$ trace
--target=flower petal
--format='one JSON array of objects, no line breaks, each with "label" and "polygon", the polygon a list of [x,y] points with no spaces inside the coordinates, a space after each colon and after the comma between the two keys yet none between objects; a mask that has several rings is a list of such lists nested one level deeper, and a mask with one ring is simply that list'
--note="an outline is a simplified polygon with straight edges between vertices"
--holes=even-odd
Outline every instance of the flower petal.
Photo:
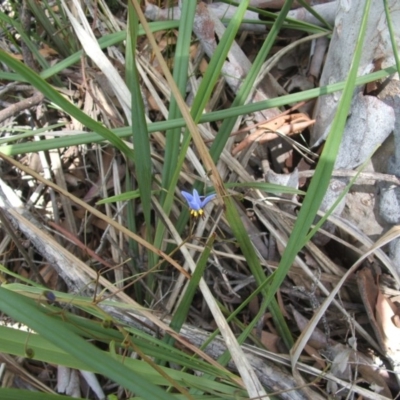
[{"label": "flower petal", "polygon": [[[188,204],[190,209],[193,209],[198,210],[199,208],[199,202],[196,201],[195,197],[191,194],[187,192],[183,191],[181,191],[182,196],[185,198]],[[197,195],[198,197],[198,194]]]},{"label": "flower petal", "polygon": [[204,198],[205,199],[201,201],[200,208],[203,208],[211,201],[216,197],[216,194],[211,194]]},{"label": "flower petal", "polygon": [[192,200],[193,197],[191,193],[185,191],[181,191],[182,196],[188,201],[188,202]]},{"label": "flower petal", "polygon": [[202,202],[197,190],[195,189],[193,189],[193,202],[195,206],[190,207],[195,210],[198,210],[202,208],[201,205]]}]

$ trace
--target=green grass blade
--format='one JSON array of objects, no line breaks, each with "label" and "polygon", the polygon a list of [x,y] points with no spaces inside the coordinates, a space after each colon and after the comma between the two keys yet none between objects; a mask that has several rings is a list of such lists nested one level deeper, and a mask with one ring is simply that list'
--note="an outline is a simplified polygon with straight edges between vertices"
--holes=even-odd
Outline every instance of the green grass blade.
[{"label": "green grass blade", "polygon": [[[0,352],[27,358],[27,349],[34,360],[45,362],[56,365],[62,365],[76,369],[82,369],[98,373],[98,368],[90,368],[84,360],[80,360],[70,353],[62,350],[40,335],[26,332],[12,328],[0,326],[0,332],[2,339],[0,343]],[[68,318],[68,327],[91,338],[102,341],[107,344],[114,343],[111,347],[125,340],[120,332],[103,328],[102,330],[114,332],[114,340],[110,334],[105,335],[98,329],[93,330],[93,321],[86,321],[69,313],[56,319]],[[227,395],[236,389],[230,384],[214,382],[208,379],[199,378],[187,373],[167,368],[163,368],[174,380],[184,385],[191,383],[192,379],[197,379],[197,385],[207,392],[214,390]],[[169,382],[141,360],[125,358],[118,356],[114,353],[112,357],[122,362],[130,370],[147,377],[153,384],[167,386]],[[134,343],[153,357],[160,356],[164,360],[180,365],[183,357],[173,353],[178,353],[177,349],[156,343],[150,344],[144,340],[136,339]],[[199,360],[194,361],[189,355],[184,354],[184,364],[190,369],[194,368],[207,374],[214,379],[223,377],[219,370]],[[107,358],[109,353],[103,352]],[[107,339],[101,339],[104,335]]]},{"label": "green grass blade", "polygon": [[[284,23],[284,29],[292,29],[305,32],[312,33],[326,32],[327,30],[319,26],[308,23],[291,18],[287,17]],[[257,13],[261,16],[267,20],[263,20],[257,21],[244,19],[242,23],[251,24],[258,24],[268,26],[272,26],[277,17],[277,14],[256,7],[250,6],[248,9]],[[232,4],[238,7],[240,3],[234,1],[228,0],[222,0],[223,3]],[[318,20],[317,14],[316,17]]]},{"label": "green grass blade", "polygon": [[0,60],[19,73],[38,90],[67,113],[74,117],[88,128],[96,132],[101,135],[103,139],[107,140],[123,153],[129,158],[133,159],[133,151],[117,136],[113,132],[106,128],[101,124],[91,118],[86,114],[68,101],[49,84],[38,75],[23,64],[12,57],[2,50],[0,50]]},{"label": "green grass blade", "polygon": [[[193,298],[198,288],[199,283],[207,266],[208,259],[211,252],[215,237],[214,235],[209,238],[203,251],[200,258],[196,264],[196,269],[191,278],[184,296],[179,305],[171,321],[170,326],[173,329],[177,332],[179,332],[188,315],[190,307],[191,307]],[[170,336],[166,336],[163,341],[171,346],[176,340]]]},{"label": "green grass blade", "polygon": [[[37,21],[43,28],[47,34],[48,38],[52,41],[56,50],[61,54],[63,58],[69,56],[75,47],[70,45],[72,44],[71,40],[67,45],[68,40],[74,37],[74,35],[68,35],[67,33],[65,37],[60,36],[60,27],[56,27],[53,22],[50,21],[47,14],[50,7],[43,7],[43,4],[39,5],[40,4],[33,0],[27,0],[27,4],[29,5],[29,8]],[[65,19],[64,24],[68,23]]]},{"label": "green grass blade", "polygon": [[291,194],[306,194],[303,191],[289,187],[280,185],[263,182],[233,182],[231,183],[226,183],[223,185],[227,188],[247,188],[258,189],[268,193]]},{"label": "green grass blade", "polygon": [[307,244],[318,230],[319,230],[336,208],[345,197],[350,190],[353,185],[356,181],[359,175],[365,168],[370,161],[372,156],[376,149],[374,150],[361,166],[357,169],[357,173],[351,178],[349,182],[334,202],[325,213],[312,228],[304,239],[303,246]]},{"label": "green grass blade", "polygon": [[[126,222],[128,229],[138,235],[138,226],[136,215],[137,206],[135,201],[128,201],[127,207],[126,218]],[[136,241],[129,237],[128,244],[130,254],[135,255],[132,259],[128,265],[133,275],[138,273],[140,271],[139,264],[138,260],[136,256],[140,254],[139,245]],[[129,193],[134,193],[131,189],[135,183],[128,165],[126,167],[126,173],[125,190]],[[136,282],[134,285],[134,289],[136,297],[137,304],[143,304],[142,287],[141,282]]]},{"label": "green grass blade", "polygon": [[[150,228],[152,223],[151,218],[152,207],[151,202],[152,172],[152,162],[150,150],[150,138],[147,127],[145,112],[138,72],[136,64],[136,52],[139,23],[136,13],[131,3],[128,4],[128,22],[127,43],[126,66],[126,80],[132,95],[131,102],[131,107],[132,119],[131,124],[133,131],[132,139],[134,146],[134,158],[136,177],[138,184],[145,223],[147,227],[146,232],[146,241],[153,242]],[[151,269],[155,262],[154,252],[148,251],[148,265]],[[151,282],[147,282],[152,289],[152,273],[148,277]]]},{"label": "green grass blade", "polygon": [[[77,52],[65,59],[52,66],[40,74],[44,79],[47,79],[54,75],[61,72],[67,68],[79,62],[80,62],[83,52],[82,50]],[[104,36],[98,39],[98,42],[101,49],[105,49],[111,46],[113,46],[126,40],[127,34],[125,30],[120,32],[112,33]],[[177,21],[161,21],[157,22],[153,22],[149,24],[152,32],[157,32],[157,31],[173,29],[177,27],[178,23]],[[144,29],[139,25],[138,35],[140,36],[144,35]]]},{"label": "green grass blade", "polygon": [[[265,278],[265,274],[262,268],[252,243],[245,228],[239,216],[235,203],[232,198],[228,197],[224,201],[226,209],[226,216],[235,237],[236,238],[250,268],[252,274],[255,278],[258,285],[261,285]],[[275,41],[279,31],[283,24],[292,4],[292,1],[287,1],[281,10],[268,36],[256,58],[250,70],[233,103],[233,107],[244,103],[251,91],[262,64],[267,56]],[[232,118],[224,120],[213,144],[210,149],[210,154],[214,161],[218,160],[221,153],[225,146],[236,120],[235,118]],[[286,324],[280,313],[279,309],[276,304],[272,304],[271,310],[274,314],[275,321],[279,319],[280,323],[277,327],[287,347],[290,348],[293,344],[293,340]],[[268,292],[262,292],[266,296]]]},{"label": "green grass blade", "polygon": [[335,160],[340,144],[349,109],[351,104],[352,95],[354,90],[358,66],[361,54],[370,5],[370,0],[368,0],[365,5],[364,17],[361,24],[359,36],[354,55],[350,71],[348,75],[343,93],[325,145],[305,198],[282,258],[277,269],[273,275],[273,282],[268,286],[267,295],[267,301],[272,300],[287,274],[296,256],[304,244],[304,237],[307,235],[316,215],[330,181],[331,174],[333,170]]},{"label": "green grass blade", "polygon": [[43,69],[48,69],[49,65],[43,56],[39,52],[37,47],[32,41],[29,36],[25,31],[21,24],[9,17],[4,13],[0,11],[0,21],[2,21],[6,27],[8,25],[14,26],[18,33],[21,37],[21,39],[32,53],[39,64]]},{"label": "green grass blade", "polygon": [[[50,67],[46,63],[47,67],[43,66],[46,69],[39,74],[43,79],[47,79],[61,72],[67,68],[79,62],[83,54],[83,50],[80,50]],[[120,32],[112,33],[99,38],[98,42],[101,49],[104,49],[122,42],[126,39],[126,31],[122,31]],[[152,32],[156,32],[162,30],[167,30],[177,28],[179,21],[159,21],[150,23],[149,25]],[[21,75],[13,73],[7,73],[0,71],[0,79],[4,79],[12,81],[19,81],[24,82],[25,80]],[[7,20],[8,17],[0,13],[0,20]],[[144,35],[143,28],[139,27],[138,35]]]},{"label": "green grass blade", "polygon": [[387,0],[383,0],[384,4],[386,18],[388,26],[389,33],[390,35],[393,52],[393,53],[395,60],[398,74],[400,75],[400,61],[397,43],[396,38],[393,27],[392,20]]},{"label": "green grass blade", "polygon": [[311,14],[317,19],[324,24],[326,28],[332,31],[333,29],[333,27],[319,14],[315,11],[313,7],[312,7],[304,0],[299,0],[299,4],[306,10]]},{"label": "green grass blade", "polygon": [[[212,122],[255,112],[274,107],[280,107],[292,103],[309,100],[323,95],[332,93],[343,90],[345,82],[338,82],[333,84],[303,91],[298,93],[294,93],[276,98],[248,104],[231,107],[227,109],[215,111],[203,115],[198,122]],[[392,74],[397,72],[396,67],[392,66],[363,76],[357,77],[356,81],[356,85],[364,85],[373,81],[383,79]],[[161,124],[164,129],[168,129],[176,127],[182,127],[185,125],[183,119],[152,123],[155,127],[150,131],[155,131],[161,129]],[[0,79],[13,80],[24,82],[24,78],[16,74],[6,73],[0,71]],[[41,74],[42,77],[46,74]]]},{"label": "green grass blade", "polygon": [[[204,114],[200,118],[199,123],[212,122],[255,112],[275,107],[279,107],[305,100],[309,100],[323,95],[332,93],[343,90],[346,82],[339,82],[334,84],[272,99],[230,108],[229,109],[216,111]],[[104,138],[99,134],[88,132],[87,134],[51,139],[43,141],[24,143],[0,147],[2,152],[9,155],[13,155],[48,150],[58,148],[104,141]],[[371,82],[382,79],[397,72],[396,67],[393,66],[356,78],[356,85],[364,85]],[[185,126],[185,122],[182,117],[173,120],[150,123],[148,129],[149,133]],[[124,127],[111,130],[119,138],[131,137],[132,131],[130,127]],[[8,73],[0,73],[0,79]]]},{"label": "green grass blade", "polygon": [[18,294],[6,289],[0,287],[0,309],[5,313],[20,322],[25,324],[48,340],[56,346],[82,361],[91,369],[93,369],[115,381],[127,389],[145,398],[162,400],[173,399],[173,397],[149,382],[142,376],[138,375],[109,355],[106,354],[70,330],[61,322],[44,313],[40,308],[38,304]]},{"label": "green grass blade", "polygon": [[[186,89],[188,72],[190,48],[194,18],[197,6],[196,2],[187,1],[182,3],[181,18],[180,17],[179,33],[175,51],[173,77],[182,96],[184,96]],[[171,190],[175,186],[171,184],[174,172],[177,168],[176,162],[180,150],[181,128],[174,128],[166,132],[166,142],[163,171],[162,172],[162,187]],[[168,119],[174,119],[182,116],[175,98],[172,94],[170,101]],[[160,201],[162,206],[164,202],[165,194],[162,194]]]}]

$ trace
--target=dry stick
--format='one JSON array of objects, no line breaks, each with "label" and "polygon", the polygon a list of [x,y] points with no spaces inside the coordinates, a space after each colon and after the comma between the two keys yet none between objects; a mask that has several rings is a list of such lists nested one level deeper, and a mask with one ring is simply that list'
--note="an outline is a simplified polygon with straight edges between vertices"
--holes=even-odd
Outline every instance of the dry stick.
[{"label": "dry stick", "polygon": [[1,111],[0,112],[0,123],[9,118],[20,113],[20,112],[30,108],[31,107],[41,103],[44,99],[44,95],[41,93],[36,93],[31,97],[14,104],[13,104]]}]

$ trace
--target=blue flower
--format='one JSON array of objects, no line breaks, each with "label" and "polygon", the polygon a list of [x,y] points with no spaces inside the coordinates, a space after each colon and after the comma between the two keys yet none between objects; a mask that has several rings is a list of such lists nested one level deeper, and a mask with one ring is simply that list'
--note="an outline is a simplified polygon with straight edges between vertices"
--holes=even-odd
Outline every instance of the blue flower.
[{"label": "blue flower", "polygon": [[182,196],[185,198],[189,206],[191,215],[196,218],[203,216],[204,212],[203,208],[211,201],[215,198],[216,194],[212,194],[207,196],[199,196],[199,195],[196,189],[193,189],[193,194],[183,191],[181,191]]}]

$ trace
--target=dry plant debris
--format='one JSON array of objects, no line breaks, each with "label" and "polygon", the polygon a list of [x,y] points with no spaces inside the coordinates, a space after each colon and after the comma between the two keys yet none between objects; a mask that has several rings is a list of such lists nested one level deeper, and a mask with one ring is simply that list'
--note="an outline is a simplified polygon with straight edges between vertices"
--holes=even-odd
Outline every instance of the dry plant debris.
[{"label": "dry plant debris", "polygon": [[[165,211],[160,199],[166,194],[161,185],[166,152],[165,130],[152,131],[150,143],[152,175],[151,226],[146,224],[145,208],[138,192],[137,167],[112,145],[91,139],[84,124],[46,101],[44,95],[26,83],[0,81],[0,126],[2,145],[51,141],[55,138],[80,136],[82,143],[18,155],[15,161],[0,153],[2,173],[0,183],[1,263],[22,279],[35,280],[52,291],[90,298],[102,310],[121,323],[149,334],[174,337],[176,347],[190,353],[227,373],[216,361],[226,350],[236,348],[225,339],[230,337],[239,351],[226,366],[236,372],[230,383],[249,390],[240,361],[241,356],[260,399],[271,393],[282,399],[366,398],[393,399],[400,393],[400,352],[398,337],[400,326],[400,244],[394,225],[399,224],[400,95],[398,78],[357,88],[330,184],[320,208],[319,218],[335,204],[339,203],[317,234],[302,248],[277,295],[277,303],[296,344],[288,349],[270,309],[261,314],[263,295],[254,296],[229,324],[225,321],[259,286],[238,246],[220,200],[210,189],[211,178],[198,147],[189,147],[181,170],[170,213]],[[127,145],[132,147],[128,134],[138,128],[130,125],[132,112],[129,87],[124,78],[127,64],[125,47],[121,42],[101,50],[98,38],[127,28],[127,4],[111,5],[101,1],[53,5],[48,11],[49,22],[62,15],[69,21],[70,54],[63,54],[55,41],[39,39],[48,34],[40,21],[35,21],[33,2],[23,1],[24,24],[48,65],[62,61],[80,48],[85,49],[79,61],[60,71],[51,83],[67,99],[105,127],[122,132]],[[311,100],[254,112],[239,118],[215,168],[222,183],[275,183],[307,191],[340,100],[340,91]],[[297,29],[282,29],[253,89],[246,102],[250,104],[346,80],[353,54],[363,6],[346,8],[346,2],[307,1],[334,29],[331,39],[321,34],[311,38]],[[268,194],[258,186],[229,188],[222,188],[236,203],[239,215],[266,274],[274,272],[282,258],[302,201],[301,195],[282,193]],[[78,396],[89,393],[88,398],[131,398],[129,394],[106,378],[56,365],[39,365],[27,357],[23,362],[4,353],[0,356],[8,371],[3,385]],[[221,76],[206,107],[207,112],[230,109],[269,31],[269,26],[250,23],[259,19],[259,14],[250,10],[226,58]],[[191,107],[211,59],[226,30],[225,24],[237,9],[224,3],[198,2],[189,57],[190,72],[184,99]],[[170,85],[146,36],[139,37],[136,60],[147,123],[167,121],[172,94]],[[379,70],[394,63],[382,4],[375,4],[367,32],[359,75]],[[203,254],[210,251],[199,289],[193,293],[187,320],[178,334],[169,325]],[[42,71],[17,30],[1,20],[1,49],[21,60],[33,70]],[[154,36],[167,65],[172,69],[177,61],[175,51],[180,32],[173,29],[156,32]],[[181,9],[149,1],[142,6],[149,22],[181,18]],[[213,146],[221,121],[211,121],[197,125],[204,146]],[[289,12],[292,18],[318,25],[322,22],[298,4]],[[235,339],[255,317],[258,323],[240,348]],[[280,11],[284,2],[249,1],[252,6]],[[220,324],[227,330],[204,349],[199,349]],[[160,247],[148,242],[160,224],[165,226]],[[193,216],[183,230],[179,230],[180,217],[189,207]],[[128,197],[110,204],[98,200],[128,192]],[[149,249],[163,261],[150,268]],[[339,198],[352,178],[356,180],[347,197]],[[394,22],[400,18],[394,1],[389,1]],[[13,10],[18,2],[12,2],[11,12],[1,8],[0,12],[16,20]],[[124,304],[126,309],[103,301],[111,299]],[[137,231],[128,230],[127,219],[133,220]],[[194,182],[202,182],[204,191],[199,195]],[[362,165],[364,169],[358,176],[354,170]],[[89,318],[90,313],[79,310],[80,315]],[[343,279],[350,267],[354,273]],[[17,52],[13,39],[23,51]],[[326,311],[316,318],[322,306]],[[1,278],[10,283],[14,277]]]}]

